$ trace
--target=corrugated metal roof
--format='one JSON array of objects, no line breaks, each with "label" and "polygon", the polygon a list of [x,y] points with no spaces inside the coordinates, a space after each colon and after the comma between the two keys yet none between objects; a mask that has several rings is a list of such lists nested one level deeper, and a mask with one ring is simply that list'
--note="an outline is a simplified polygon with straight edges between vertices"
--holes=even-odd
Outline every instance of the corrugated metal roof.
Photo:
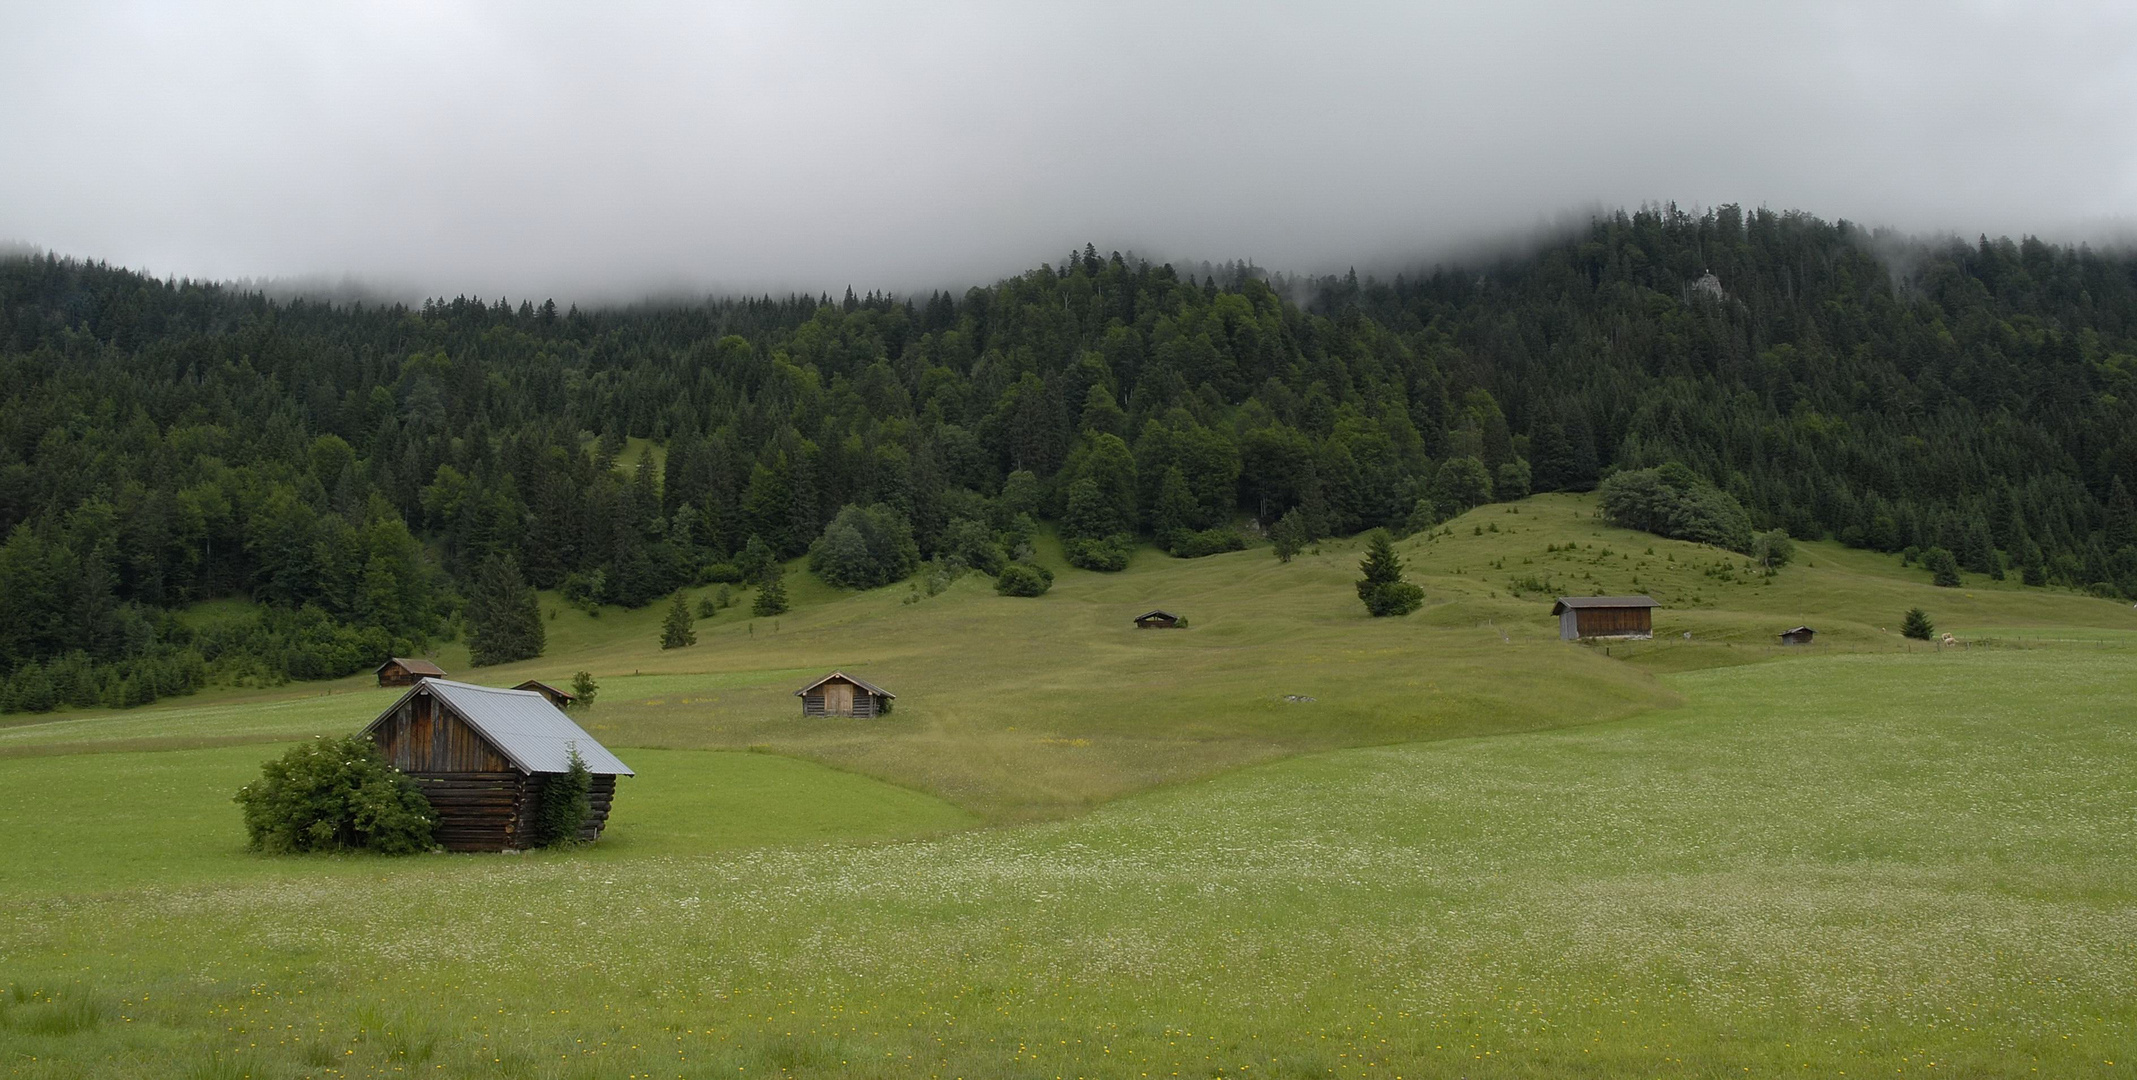
[{"label": "corrugated metal roof", "polygon": [[852,683],[873,694],[887,698],[895,699],[896,695],[862,679],[838,671],[834,671],[795,692],[796,696],[804,696],[810,691],[833,679],[841,679]]},{"label": "corrugated metal roof", "polygon": [[447,673],[433,662],[421,659],[393,657],[380,665],[374,672],[382,671],[387,665],[398,664],[412,675],[442,676]]},{"label": "corrugated metal roof", "polygon": [[1662,606],[1650,597],[1644,596],[1621,596],[1559,597],[1554,606],[1554,614],[1568,608],[1653,608]]},{"label": "corrugated metal roof", "polygon": [[575,746],[589,771],[599,775],[636,775],[633,771],[538,692],[485,687],[436,678],[420,680],[411,694],[426,689],[496,746],[498,750],[527,772],[561,773],[569,770],[569,750]]}]

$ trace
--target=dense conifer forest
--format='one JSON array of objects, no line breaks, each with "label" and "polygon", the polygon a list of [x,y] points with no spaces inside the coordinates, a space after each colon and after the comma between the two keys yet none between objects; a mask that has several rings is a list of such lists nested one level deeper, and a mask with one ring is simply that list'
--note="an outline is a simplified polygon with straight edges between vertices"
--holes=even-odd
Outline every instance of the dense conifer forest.
[{"label": "dense conifer forest", "polygon": [[[1804,215],[1722,208],[1695,216],[1668,207],[1598,218],[1582,233],[1524,254],[1384,281],[1272,279],[1243,265],[1187,271],[1091,250],[963,295],[753,298],[592,310],[463,298],[413,308],[290,300],[53,257],[0,261],[0,709],[136,704],[210,682],[337,677],[461,632],[463,610],[526,611],[525,587],[560,589],[571,603],[647,605],[697,582],[753,580],[778,560],[804,555],[826,581],[863,586],[912,575],[925,560],[997,574],[1024,554],[1039,520],[1055,521],[1072,563],[1104,571],[1146,541],[1184,557],[1231,549],[1280,524],[1289,538],[1420,528],[1481,502],[1597,485],[1613,474],[1658,468],[1761,529],[1888,551],[1944,549],[1962,570],[2137,597],[2137,258],[2034,241],[1914,242]],[[191,604],[231,596],[256,601],[240,615],[179,617]]]}]

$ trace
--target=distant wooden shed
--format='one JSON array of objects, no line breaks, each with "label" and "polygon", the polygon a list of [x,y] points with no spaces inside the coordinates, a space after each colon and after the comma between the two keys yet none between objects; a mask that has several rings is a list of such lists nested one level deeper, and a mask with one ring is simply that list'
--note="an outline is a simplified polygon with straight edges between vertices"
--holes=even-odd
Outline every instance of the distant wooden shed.
[{"label": "distant wooden shed", "polygon": [[560,709],[569,708],[577,699],[576,695],[540,681],[531,679],[517,685],[514,689],[539,693]]},{"label": "distant wooden shed", "polygon": [[1812,644],[1816,631],[1808,626],[1800,626],[1783,632],[1779,635],[1780,643],[1785,646]]},{"label": "distant wooden shed", "polygon": [[390,763],[416,780],[438,815],[437,842],[452,851],[500,851],[529,845],[544,790],[551,778],[569,771],[569,754],[575,749],[593,776],[590,813],[579,834],[580,841],[598,840],[612,805],[618,777],[635,773],[538,692],[485,687],[424,677],[362,732],[379,746]]},{"label": "distant wooden shed", "polygon": [[1133,622],[1140,629],[1162,628],[1179,628],[1183,621],[1176,614],[1161,610],[1153,610],[1136,617]]},{"label": "distant wooden shed", "polygon": [[421,659],[392,657],[375,669],[380,687],[401,686],[410,686],[422,678],[443,678],[447,673],[434,663]]},{"label": "distant wooden shed", "polygon": [[1551,612],[1560,618],[1561,639],[1566,640],[1589,638],[1652,638],[1652,610],[1660,605],[1648,596],[1559,597]]},{"label": "distant wooden shed", "polygon": [[805,717],[834,716],[864,718],[886,715],[890,712],[895,695],[867,681],[835,671],[796,691],[796,695],[803,699]]}]

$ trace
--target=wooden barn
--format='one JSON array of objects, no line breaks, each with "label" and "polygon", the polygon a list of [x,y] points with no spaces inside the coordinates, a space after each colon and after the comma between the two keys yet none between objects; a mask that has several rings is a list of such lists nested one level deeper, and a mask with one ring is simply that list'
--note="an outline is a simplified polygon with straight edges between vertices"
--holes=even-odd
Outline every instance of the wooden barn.
[{"label": "wooden barn", "polygon": [[447,672],[428,660],[394,657],[379,666],[376,671],[379,687],[412,686],[421,678],[443,678]]},{"label": "wooden barn", "polygon": [[584,841],[598,840],[610,810],[618,778],[634,772],[537,692],[485,687],[425,677],[364,730],[394,766],[415,779],[439,815],[438,843],[452,851],[497,851],[521,848],[529,842],[543,791],[550,778],[569,771],[569,753],[575,748],[593,776],[590,813],[578,837]]},{"label": "wooden barn", "polygon": [[1133,622],[1139,629],[1166,628],[1179,628],[1182,622],[1179,616],[1161,609],[1151,611],[1136,617]]},{"label": "wooden barn", "polygon": [[541,694],[559,709],[569,708],[577,699],[576,695],[540,681],[530,679],[513,688],[517,690],[530,691]]},{"label": "wooden barn", "polygon": [[1559,597],[1551,613],[1559,617],[1562,640],[1590,638],[1652,638],[1652,612],[1659,604],[1647,596],[1631,596]]},{"label": "wooden barn", "polygon": [[886,715],[890,712],[895,694],[865,681],[836,671],[795,692],[803,701],[805,717],[834,716],[864,718]]},{"label": "wooden barn", "polygon": [[1808,626],[1800,626],[1783,632],[1779,635],[1780,643],[1785,646],[1802,645],[1812,644],[1816,631]]}]

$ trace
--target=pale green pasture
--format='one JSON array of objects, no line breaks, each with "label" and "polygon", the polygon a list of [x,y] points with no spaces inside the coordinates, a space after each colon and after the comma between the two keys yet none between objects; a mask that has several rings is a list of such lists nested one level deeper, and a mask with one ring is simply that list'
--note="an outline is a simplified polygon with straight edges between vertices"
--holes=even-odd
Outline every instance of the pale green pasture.
[{"label": "pale green pasture", "polygon": [[[439,874],[453,881],[488,859],[557,858],[554,854],[526,856],[438,855],[396,860],[368,856],[268,858],[246,852],[240,814],[230,796],[258,774],[260,763],[284,750],[280,743],[206,749],[85,754],[0,759],[0,827],[14,836],[0,865],[0,896],[47,897],[191,883],[232,883],[245,880],[308,881],[324,878],[386,879],[405,874]],[[618,753],[641,775],[621,779],[611,825],[598,846],[568,855],[575,863],[625,861],[656,855],[693,855],[739,847],[921,835],[971,827],[977,819],[927,795],[796,759],[768,755],[622,748]]]},{"label": "pale green pasture", "polygon": [[2137,1022],[2137,854],[2128,840],[2137,812],[2137,662],[2075,650],[1972,650],[1940,654],[1826,655],[1667,677],[1686,703],[1614,724],[1310,755],[1120,801],[1078,819],[883,845],[732,852],[429,860],[449,873],[285,860],[273,883],[155,885],[99,896],[23,897],[0,927],[14,1073],[27,1077],[123,1076],[187,1066],[266,1078],[427,1074],[482,1077],[711,1076],[1415,1076],[2128,1075]]}]

